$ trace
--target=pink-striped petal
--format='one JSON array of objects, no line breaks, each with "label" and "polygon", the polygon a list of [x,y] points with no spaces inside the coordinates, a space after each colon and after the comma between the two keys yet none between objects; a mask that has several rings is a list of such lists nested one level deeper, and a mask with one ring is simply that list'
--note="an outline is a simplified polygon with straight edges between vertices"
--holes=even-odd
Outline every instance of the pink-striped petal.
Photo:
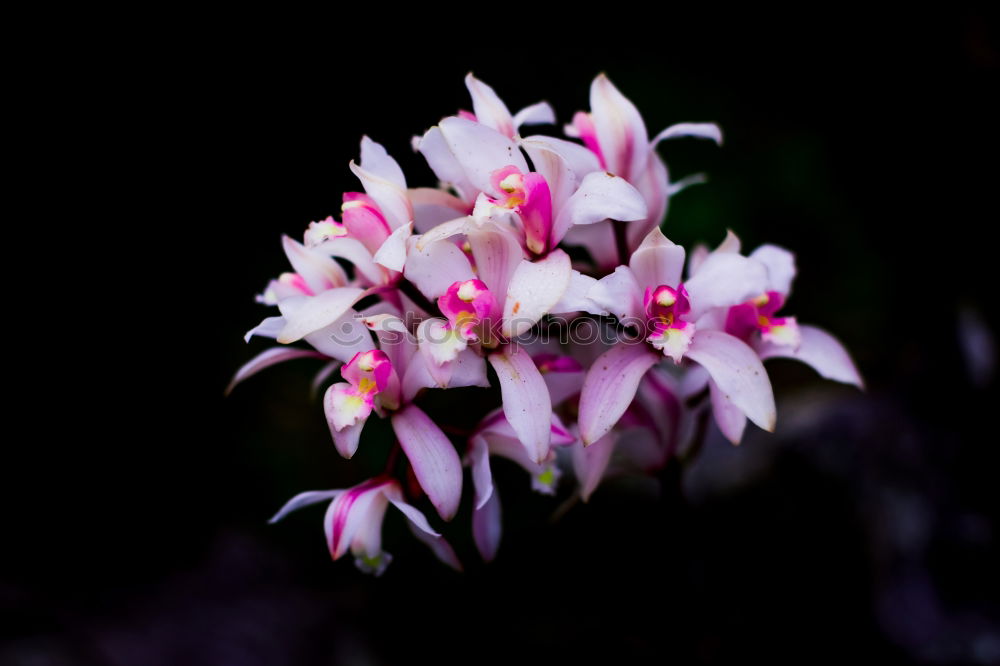
[{"label": "pink-striped petal", "polygon": [[618,90],[604,74],[600,74],[592,83],[590,94],[591,117],[596,132],[596,136],[608,170],[629,180],[639,175],[645,168],[650,151],[646,127],[636,107],[625,97]]},{"label": "pink-striped petal", "polygon": [[773,432],[776,418],[774,399],[770,382],[766,372],[757,355],[750,347],[735,337],[720,331],[709,330],[696,332],[686,356],[703,366],[708,372],[722,394],[745,414],[753,422],[763,429]]},{"label": "pink-striped petal", "polygon": [[452,443],[431,419],[416,406],[410,405],[392,416],[392,424],[403,450],[406,454],[418,481],[443,520],[451,520],[457,511],[461,497],[462,483],[462,472],[461,463]]},{"label": "pink-striped petal", "polygon": [[631,344],[619,344],[597,358],[589,370],[583,384],[580,401],[579,422],[580,433],[585,447],[595,443],[611,430],[625,412],[635,395],[643,375],[663,357],[656,354],[644,343]]},{"label": "pink-striped petal", "polygon": [[540,464],[548,456],[551,437],[551,424],[552,404],[545,381],[527,352],[513,346],[489,355],[489,360],[499,379],[504,413],[532,460]]},{"label": "pink-striped petal", "polygon": [[798,349],[788,346],[764,342],[757,348],[761,359],[778,358],[789,358],[798,360],[811,366],[824,378],[864,388],[864,383],[849,353],[837,339],[822,329],[807,325],[798,325],[801,341]]},{"label": "pink-striped petal", "polygon": [[332,489],[334,490],[316,491],[309,491],[297,494],[286,503],[268,522],[271,524],[278,522],[292,512],[304,507],[324,501],[333,499],[345,491],[345,489]]},{"label": "pink-striped petal", "polygon": [[285,347],[274,347],[264,351],[240,367],[225,390],[227,396],[236,385],[261,371],[278,363],[299,358],[327,358],[323,354],[310,350]]}]

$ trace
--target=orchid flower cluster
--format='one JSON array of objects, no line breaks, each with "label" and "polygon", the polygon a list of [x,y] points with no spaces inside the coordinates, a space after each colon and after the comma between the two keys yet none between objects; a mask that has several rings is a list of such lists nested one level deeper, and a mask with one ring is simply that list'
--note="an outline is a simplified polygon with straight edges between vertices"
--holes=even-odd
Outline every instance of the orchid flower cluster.
[{"label": "orchid flower cluster", "polygon": [[[709,412],[726,439],[739,444],[748,420],[769,432],[775,428],[775,404],[764,360],[780,356],[806,362],[828,379],[861,386],[861,379],[847,352],[833,336],[783,313],[797,269],[791,252],[766,244],[745,255],[732,232],[713,250],[697,246],[689,255],[659,230],[671,196],[702,177],[672,181],[656,147],[662,141],[687,136],[723,142],[717,125],[682,122],[650,138],[638,110],[603,74],[592,81],[589,112],[577,112],[564,132],[571,139],[521,134],[524,126],[556,123],[555,111],[543,101],[512,115],[493,89],[470,74],[465,80],[474,109],[445,118],[412,142],[439,180],[438,188],[410,188],[399,165],[381,145],[364,136],[359,163],[349,163],[364,192],[345,192],[340,215],[309,224],[301,240],[282,238],[291,270],[272,280],[258,300],[279,310],[246,334],[274,338],[278,343],[239,369],[234,384],[273,364],[297,358],[327,359],[316,383],[341,375],[324,391],[323,406],[334,445],[345,459],[356,454],[371,419],[388,419],[396,437],[384,473],[349,488],[304,492],[291,499],[271,521],[305,506],[329,501],[323,526],[333,560],[351,553],[360,569],[380,575],[392,558],[382,549],[382,523],[389,504],[404,514],[414,533],[445,563],[461,569],[456,552],[417,505],[426,501],[442,521],[451,521],[460,509],[466,466],[472,484],[471,531],[476,548],[487,562],[496,555],[502,530],[500,500],[491,470],[491,458],[506,458],[523,468],[533,489],[553,496],[560,484],[585,502],[604,480],[617,475],[654,473],[690,447]],[[461,437],[420,407],[426,391],[499,386],[501,404]],[[461,390],[450,408],[463,410]]]}]

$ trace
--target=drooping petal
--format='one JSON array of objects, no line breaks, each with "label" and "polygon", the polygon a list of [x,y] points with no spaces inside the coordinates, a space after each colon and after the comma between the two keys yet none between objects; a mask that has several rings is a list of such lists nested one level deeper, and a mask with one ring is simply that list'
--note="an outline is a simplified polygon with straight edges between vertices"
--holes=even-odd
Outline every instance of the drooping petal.
[{"label": "drooping petal", "polygon": [[489,361],[499,378],[504,414],[533,461],[540,464],[548,454],[551,437],[551,424],[552,404],[545,381],[528,353],[512,345],[500,352],[490,354]]},{"label": "drooping petal", "polygon": [[[339,431],[366,419],[372,411],[372,400],[359,393],[356,388],[345,382],[330,385],[324,397],[324,409],[331,431]],[[353,456],[353,450],[344,457]]]},{"label": "drooping petal", "polygon": [[508,137],[513,137],[515,133],[515,126],[514,121],[507,107],[491,87],[485,83],[477,79],[470,73],[465,77],[465,84],[472,98],[473,108],[477,121],[498,132]]},{"label": "drooping petal", "polygon": [[649,349],[645,343],[618,344],[597,358],[587,373],[581,393],[579,419],[580,434],[585,446],[593,444],[610,431],[625,412],[635,395],[643,375],[662,358]]},{"label": "drooping petal", "polygon": [[606,172],[591,172],[585,176],[579,188],[561,207],[552,228],[551,246],[557,245],[572,226],[592,224],[608,219],[623,221],[645,220],[648,212],[646,204],[640,192],[623,178]]},{"label": "drooping petal", "polygon": [[340,455],[346,459],[351,459],[358,449],[361,434],[363,430],[366,420],[361,420],[352,425],[348,425],[338,431],[333,425],[332,421],[328,421],[332,438],[336,449]]},{"label": "drooping petal", "polygon": [[554,110],[549,103],[542,101],[528,106],[520,110],[514,114],[513,121],[515,132],[525,125],[556,124],[556,119]]},{"label": "drooping petal", "polygon": [[405,223],[394,229],[372,258],[375,263],[394,271],[401,272],[405,266],[407,242],[412,234],[412,224]]},{"label": "drooping petal", "polygon": [[734,444],[739,444],[746,424],[747,417],[740,408],[736,407],[714,381],[709,380],[710,396],[714,418],[723,435]]},{"label": "drooping petal", "polygon": [[467,257],[457,245],[445,239],[421,246],[419,242],[412,247],[403,272],[406,279],[413,283],[428,299],[435,300],[446,292],[449,287],[456,282],[464,281],[476,278]]},{"label": "drooping petal", "polygon": [[661,141],[666,140],[683,137],[690,137],[707,139],[714,141],[717,145],[721,146],[723,142],[722,132],[718,125],[711,123],[694,123],[686,122],[673,125],[663,130],[650,142],[653,147]]},{"label": "drooping petal", "polygon": [[609,432],[591,445],[586,447],[582,445],[573,447],[572,454],[574,472],[580,486],[581,499],[586,503],[602,479],[615,447],[617,436],[615,432]]},{"label": "drooping petal", "polygon": [[457,511],[461,497],[462,481],[462,470],[461,463],[452,443],[431,419],[416,406],[410,405],[392,416],[392,423],[401,446],[410,462],[415,476],[443,520],[451,520]]},{"label": "drooping petal", "polygon": [[794,255],[783,248],[768,243],[759,247],[750,254],[750,258],[757,260],[766,266],[769,279],[767,290],[774,290],[787,297],[791,292],[791,286],[797,272]]},{"label": "drooping petal", "polygon": [[439,128],[450,150],[463,169],[470,183],[478,190],[498,195],[492,188],[490,177],[494,171],[508,165],[513,165],[523,173],[530,171],[519,149],[510,138],[482,124],[458,117],[449,117],[441,121]]},{"label": "drooping petal", "polygon": [[515,337],[530,329],[543,315],[552,311],[553,306],[560,300],[568,287],[572,271],[569,256],[559,248],[537,262],[522,261],[512,276],[507,290],[503,308],[503,322],[502,331],[504,336]]},{"label": "drooping petal", "polygon": [[686,282],[685,286],[690,296],[691,310],[688,320],[695,321],[708,310],[715,307],[730,307],[744,302],[764,292],[768,280],[767,269],[760,262],[732,253],[720,253],[716,252],[709,255],[701,264],[697,273]]},{"label": "drooping petal", "polygon": [[281,520],[290,513],[304,507],[327,500],[333,499],[345,491],[345,489],[332,489],[334,490],[316,491],[308,491],[297,494],[286,503],[268,522],[272,524]]},{"label": "drooping petal", "polygon": [[494,490],[487,441],[479,434],[470,439],[468,456],[474,488],[474,510],[480,510],[490,498]]},{"label": "drooping petal", "polygon": [[263,337],[276,338],[283,329],[286,323],[285,318],[280,316],[268,317],[261,321],[261,323],[251,329],[245,334],[244,339],[247,343],[255,335]]},{"label": "drooping petal", "polygon": [[643,315],[642,295],[643,289],[639,284],[635,275],[629,267],[619,265],[614,272],[598,280],[588,293],[589,298],[602,308],[613,314],[621,320],[627,322],[638,322]]},{"label": "drooping petal", "polygon": [[472,527],[473,536],[477,549],[485,562],[491,562],[497,554],[502,534],[501,506],[498,492],[494,489],[485,505],[473,512]]},{"label": "drooping petal", "polygon": [[358,532],[364,532],[368,537],[365,550],[371,555],[377,555],[380,539],[381,525],[388,502],[381,489],[388,483],[396,483],[383,478],[369,480],[339,494],[331,503],[324,518],[324,529],[331,556],[335,560],[343,556],[352,545]]},{"label": "drooping petal", "polygon": [[837,339],[822,329],[808,325],[798,325],[801,342],[797,349],[791,346],[762,342],[758,349],[758,353],[761,359],[782,357],[798,360],[811,366],[824,378],[853,385],[863,389],[864,383],[848,352]]},{"label": "drooping petal", "polygon": [[413,521],[408,521],[407,524],[411,532],[419,541],[428,546],[437,559],[446,565],[459,572],[463,572],[463,567],[456,553],[448,541],[442,536],[435,536],[424,531],[415,525]]},{"label": "drooping petal", "polygon": [[666,285],[675,288],[680,282],[685,259],[685,249],[668,239],[657,226],[650,232],[632,255],[629,266],[634,274],[639,285],[643,287]]},{"label": "drooping petal", "polygon": [[617,89],[604,74],[600,74],[592,83],[590,95],[591,116],[598,141],[608,170],[629,180],[639,175],[645,167],[650,151],[646,127],[636,107],[626,98]]},{"label": "drooping petal", "polygon": [[364,294],[364,290],[354,287],[342,287],[325,291],[313,297],[298,297],[286,299],[278,305],[286,321],[285,325],[277,339],[279,343],[288,344],[332,324],[347,312]]},{"label": "drooping petal", "polygon": [[687,357],[702,365],[708,372],[722,394],[759,427],[773,432],[776,416],[772,388],[767,374],[756,353],[748,345],[723,331],[700,331],[695,335],[687,352]]},{"label": "drooping petal", "polygon": [[271,366],[282,362],[299,358],[326,358],[324,355],[311,350],[285,347],[274,347],[264,351],[243,365],[235,374],[225,391],[227,396],[236,385],[263,370]]}]

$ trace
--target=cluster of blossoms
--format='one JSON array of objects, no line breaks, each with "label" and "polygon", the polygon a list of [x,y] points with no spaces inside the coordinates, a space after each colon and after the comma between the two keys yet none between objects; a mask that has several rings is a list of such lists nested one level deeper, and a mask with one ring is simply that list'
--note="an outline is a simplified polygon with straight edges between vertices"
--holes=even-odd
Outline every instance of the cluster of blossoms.
[{"label": "cluster of blossoms", "polygon": [[[439,179],[439,188],[409,188],[400,167],[381,145],[363,137],[360,164],[349,164],[365,192],[344,193],[341,216],[309,224],[301,243],[285,236],[283,246],[293,270],[272,280],[258,300],[281,311],[246,334],[273,338],[282,344],[258,355],[237,372],[234,384],[277,362],[309,356],[328,360],[316,380],[322,384],[339,369],[341,380],[328,386],[322,403],[336,449],[348,459],[358,450],[366,423],[376,416],[390,421],[396,440],[383,474],[346,489],[305,492],[291,499],[272,520],[315,502],[330,501],[323,526],[334,560],[350,551],[361,569],[380,574],[391,558],[381,549],[382,520],[390,503],[407,517],[415,533],[443,562],[461,568],[454,550],[413,503],[427,500],[442,520],[451,521],[460,507],[465,466],[473,484],[472,536],[484,560],[495,557],[501,533],[500,495],[494,486],[490,458],[499,455],[524,468],[535,491],[552,495],[564,477],[575,479],[574,494],[586,501],[602,481],[614,475],[655,472],[692,444],[699,420],[711,413],[723,435],[738,444],[748,420],[770,432],[775,426],[775,402],[763,361],[773,357],[797,358],[831,380],[862,385],[848,352],[829,334],[782,314],[796,270],[793,255],[778,246],[764,245],[745,256],[732,232],[714,251],[698,246],[689,255],[659,230],[670,196],[699,177],[672,182],[656,147],[661,140],[694,136],[721,142],[721,131],[713,124],[681,123],[650,138],[638,110],[602,74],[591,84],[589,112],[577,112],[564,132],[580,142],[540,135],[521,137],[523,125],[556,123],[551,106],[538,103],[512,115],[490,86],[468,75],[473,110],[448,117],[412,142]],[[488,386],[499,384],[502,403],[461,439],[449,436],[420,407],[424,391]]]}]

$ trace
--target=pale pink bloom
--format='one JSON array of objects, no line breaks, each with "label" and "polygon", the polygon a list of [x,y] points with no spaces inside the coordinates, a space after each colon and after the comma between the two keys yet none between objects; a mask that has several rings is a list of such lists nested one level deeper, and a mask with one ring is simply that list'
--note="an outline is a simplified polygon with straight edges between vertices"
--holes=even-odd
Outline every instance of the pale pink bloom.
[{"label": "pale pink bloom", "polygon": [[713,310],[738,304],[761,292],[766,284],[767,270],[760,262],[730,253],[712,253],[684,285],[680,281],[685,257],[684,250],[667,239],[658,228],[654,228],[631,257],[629,266],[620,266],[612,274],[601,279],[590,291],[589,298],[605,310],[640,330],[643,342],[615,346],[598,358],[589,370],[582,390],[579,419],[581,438],[586,446],[592,444],[609,432],[630,404],[645,373],[666,355],[676,364],[687,358],[701,365],[734,406],[762,428],[773,431],[775,418],[774,401],[769,380],[755,352],[742,341],[720,330],[714,330],[704,315],[710,318]]},{"label": "pale pink bloom", "polygon": [[292,498],[269,522],[277,522],[293,511],[322,501],[331,500],[324,519],[324,529],[331,558],[337,560],[348,552],[354,556],[356,566],[364,572],[381,575],[393,558],[382,549],[382,525],[387,507],[391,504],[403,513],[418,534],[446,564],[460,570],[461,565],[451,546],[431,526],[421,511],[405,501],[399,481],[381,475],[348,489],[303,492]]}]

